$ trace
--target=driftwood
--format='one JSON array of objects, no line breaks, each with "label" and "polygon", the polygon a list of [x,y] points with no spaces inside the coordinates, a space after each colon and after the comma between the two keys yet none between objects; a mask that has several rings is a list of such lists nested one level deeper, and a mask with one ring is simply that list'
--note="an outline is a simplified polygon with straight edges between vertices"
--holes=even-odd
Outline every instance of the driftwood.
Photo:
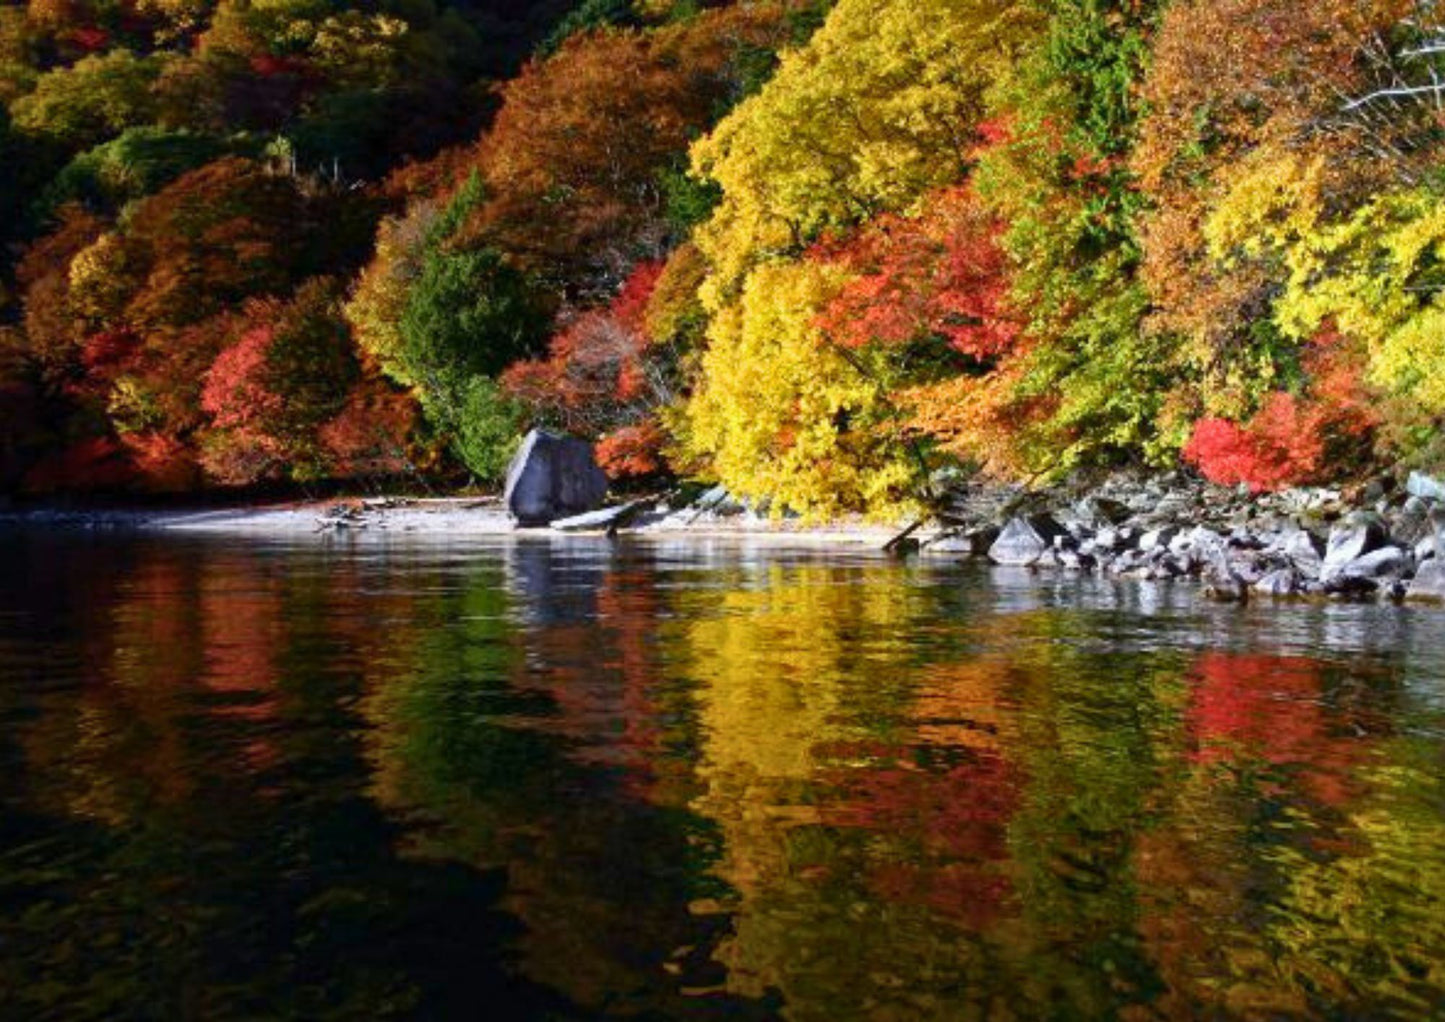
[{"label": "driftwood", "polygon": [[905,552],[911,536],[918,530],[934,518],[933,512],[929,512],[916,519],[903,530],[888,541],[882,549],[885,553],[898,554]]}]

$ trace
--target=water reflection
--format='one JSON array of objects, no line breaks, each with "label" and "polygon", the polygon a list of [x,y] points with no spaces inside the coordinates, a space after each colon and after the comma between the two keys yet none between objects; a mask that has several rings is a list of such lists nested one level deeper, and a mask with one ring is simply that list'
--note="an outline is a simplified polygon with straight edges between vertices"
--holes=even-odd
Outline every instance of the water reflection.
[{"label": "water reflection", "polygon": [[729,543],[312,541],[291,546],[34,535],[4,540],[0,606],[0,913],[0,979],[19,1015],[313,1015],[551,1017],[1286,1017],[1427,1015],[1445,994],[1445,634],[1438,611],[1369,607],[1213,608],[1182,586],[1057,579],[939,564],[897,566],[865,555]]}]

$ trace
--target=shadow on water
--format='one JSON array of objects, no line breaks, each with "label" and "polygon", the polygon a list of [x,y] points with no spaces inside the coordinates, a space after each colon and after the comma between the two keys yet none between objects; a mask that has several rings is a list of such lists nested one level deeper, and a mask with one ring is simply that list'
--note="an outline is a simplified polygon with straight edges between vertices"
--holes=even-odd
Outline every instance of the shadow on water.
[{"label": "shadow on water", "polygon": [[1445,633],[1440,612],[1367,606],[1211,607],[1184,586],[1054,578],[954,564],[893,564],[866,554],[709,540],[398,542],[382,536],[280,543],[37,533],[0,538],[0,981],[6,1017],[970,1018],[977,1017],[1420,1017],[1445,998]]}]

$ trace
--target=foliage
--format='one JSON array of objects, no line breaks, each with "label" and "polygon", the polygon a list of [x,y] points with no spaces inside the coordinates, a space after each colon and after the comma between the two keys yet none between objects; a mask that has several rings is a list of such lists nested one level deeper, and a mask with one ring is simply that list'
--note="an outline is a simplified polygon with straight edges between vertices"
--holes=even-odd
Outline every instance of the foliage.
[{"label": "foliage", "polygon": [[1195,378],[1196,404],[1212,415],[1246,416],[1271,389],[1291,384],[1297,348],[1273,326],[1271,305],[1281,280],[1268,260],[1232,260],[1227,265],[1210,257],[1204,227],[1232,191],[1248,190],[1272,173],[1288,186],[1304,164],[1329,168],[1316,182],[1331,203],[1352,206],[1404,168],[1369,151],[1382,145],[1392,148],[1390,125],[1379,120],[1363,132],[1341,119],[1342,98],[1367,87],[1371,64],[1411,4],[1394,0],[1296,5],[1270,0],[1211,0],[1173,5],[1163,17],[1143,95],[1149,106],[1131,162],[1152,208],[1142,223],[1142,277],[1154,305],[1149,327],[1177,334],[1183,342],[1178,361]]},{"label": "foliage", "polygon": [[0,475],[48,486],[94,485],[177,489],[222,480],[235,483],[465,467],[495,479],[520,428],[545,421],[589,437],[616,475],[712,471],[740,492],[818,513],[904,504],[936,456],[1025,482],[1116,463],[1189,464],[1256,489],[1333,478],[1395,461],[1436,467],[1445,412],[1444,130],[1438,116],[1445,16],[1423,0],[961,0],[586,0],[381,0],[34,0],[0,8],[0,386],[12,404]]},{"label": "foliage", "polygon": [[406,451],[413,421],[409,403],[366,374],[357,360],[341,310],[339,283],[333,279],[319,278],[304,283],[288,301],[254,300],[245,307],[245,327],[235,341],[218,355],[205,376],[200,402],[211,423],[203,441],[202,461],[209,475],[225,484],[248,484],[285,475],[295,479],[351,475],[394,474],[407,468]]},{"label": "foliage", "polygon": [[160,58],[139,56],[119,48],[108,53],[88,55],[69,67],[56,68],[38,78],[32,91],[14,101],[10,112],[17,131],[48,141],[68,152],[80,151],[119,135],[127,128],[150,122],[158,111],[152,87],[163,69]]},{"label": "foliage", "polygon": [[881,360],[845,356],[846,349],[827,343],[816,324],[818,316],[848,283],[845,270],[813,261],[764,263],[749,275],[739,300],[718,313],[711,323],[698,391],[691,397],[679,426],[684,455],[698,460],[732,492],[746,497],[772,499],[775,512],[787,508],[819,516],[849,511],[880,511],[899,502],[917,472],[898,436]]},{"label": "foliage", "polygon": [[693,149],[693,173],[719,183],[724,197],[714,216],[697,234],[698,244],[715,267],[711,303],[719,305],[738,289],[751,266],[764,259],[797,253],[826,229],[847,227],[882,211],[904,209],[926,189],[955,182],[967,169],[992,75],[1009,60],[1034,20],[1024,5],[1006,0],[936,0],[882,3],[842,0],[805,47],[784,54],[777,74],[760,93],[744,102]]},{"label": "foliage", "polygon": [[644,320],[663,265],[645,262],[634,269],[618,296],[606,309],[584,313],[550,341],[547,360],[514,363],[501,378],[505,391],[527,408],[531,419],[574,434],[605,441],[598,446],[620,475],[647,475],[662,468],[661,446],[663,434],[655,419],[658,409],[672,402],[675,384],[661,347],[650,344],[644,332]]},{"label": "foliage", "polygon": [[41,212],[55,209],[68,202],[78,202],[98,212],[117,213],[126,203],[152,195],[180,176],[226,155],[259,155],[259,147],[250,139],[223,140],[186,131],[173,131],[153,126],[129,128],[116,138],[93,148],[74,158],[53,178],[40,199]]},{"label": "foliage", "polygon": [[452,445],[463,464],[480,480],[495,483],[504,478],[510,461],[517,448],[521,434],[522,411],[491,378],[478,375],[465,379],[458,397]]},{"label": "foliage", "polygon": [[556,26],[540,46],[538,52],[540,56],[550,56],[560,49],[567,40],[576,35],[609,27],[633,25],[637,24],[637,17],[632,0],[581,0]]},{"label": "foliage", "polygon": [[1162,453],[1153,429],[1168,382],[1168,361],[1159,345],[1140,332],[1148,297],[1135,278],[1138,256],[1134,225],[1140,202],[1122,158],[1133,138],[1139,111],[1133,91],[1147,52],[1147,37],[1157,4],[1107,0],[1063,0],[1048,5],[1049,17],[1040,39],[999,87],[996,137],[980,159],[978,187],[992,213],[1007,225],[1002,242],[1013,269],[1010,303],[1023,322],[1027,349],[1009,384],[1016,401],[1044,415],[1024,434],[1011,460],[1030,467],[1031,474],[1059,474],[1083,463]]},{"label": "foliage", "polygon": [[1020,327],[1007,308],[1008,275],[998,237],[1000,230],[968,189],[950,189],[927,196],[920,212],[912,217],[889,215],[873,220],[833,256],[857,275],[829,306],[820,325],[834,341],[855,348],[875,342],[897,347],[937,337],[977,365],[987,366],[1016,347]]},{"label": "foliage", "polygon": [[1364,346],[1364,379],[1385,398],[1386,425],[1397,452],[1405,455],[1426,444],[1445,411],[1445,387],[1440,383],[1445,350],[1441,343],[1442,291],[1441,259],[1445,256],[1445,203],[1432,189],[1404,189],[1381,194],[1342,217],[1334,214],[1326,186],[1327,172],[1319,159],[1306,163],[1287,159],[1252,161],[1206,223],[1205,234],[1212,258],[1226,269],[1244,260],[1269,264],[1282,287],[1273,307],[1274,319],[1281,333],[1299,343],[1322,330],[1336,331]]},{"label": "foliage", "polygon": [[[532,62],[502,92],[503,105],[493,126],[476,148],[476,162],[491,194],[474,216],[470,232],[498,245],[563,293],[587,300],[612,292],[633,262],[662,255],[669,237],[669,199],[661,182],[696,135],[707,128],[736,88],[737,60],[749,48],[777,46],[783,36],[776,4],[722,8],[647,32],[617,31],[572,36],[549,60]],[[683,194],[675,185],[670,192],[673,222],[687,219],[702,198]]]}]

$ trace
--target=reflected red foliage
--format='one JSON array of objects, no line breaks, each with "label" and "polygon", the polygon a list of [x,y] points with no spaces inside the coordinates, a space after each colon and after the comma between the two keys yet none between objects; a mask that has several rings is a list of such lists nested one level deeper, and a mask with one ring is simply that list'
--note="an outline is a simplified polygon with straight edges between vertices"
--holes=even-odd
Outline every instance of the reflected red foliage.
[{"label": "reflected red foliage", "polygon": [[1320,664],[1312,660],[1271,655],[1213,652],[1202,655],[1195,665],[1196,684],[1188,717],[1196,748],[1192,757],[1198,763],[1231,763],[1241,760],[1257,760],[1272,765],[1301,767],[1308,771],[1303,778],[1313,796],[1326,805],[1342,805],[1351,797],[1350,772],[1368,750],[1345,721],[1332,719],[1324,699]]},{"label": "reflected red foliage", "polygon": [[967,762],[942,772],[900,767],[870,769],[833,776],[843,790],[840,800],[821,809],[821,821],[828,826],[861,829],[906,840],[919,851],[907,858],[883,857],[869,869],[868,885],[883,898],[926,906],[973,929],[982,928],[1001,915],[1013,888],[1003,871],[994,867],[1009,860],[1008,825],[1019,805],[1021,777],[1007,761],[993,752],[974,751]]}]

